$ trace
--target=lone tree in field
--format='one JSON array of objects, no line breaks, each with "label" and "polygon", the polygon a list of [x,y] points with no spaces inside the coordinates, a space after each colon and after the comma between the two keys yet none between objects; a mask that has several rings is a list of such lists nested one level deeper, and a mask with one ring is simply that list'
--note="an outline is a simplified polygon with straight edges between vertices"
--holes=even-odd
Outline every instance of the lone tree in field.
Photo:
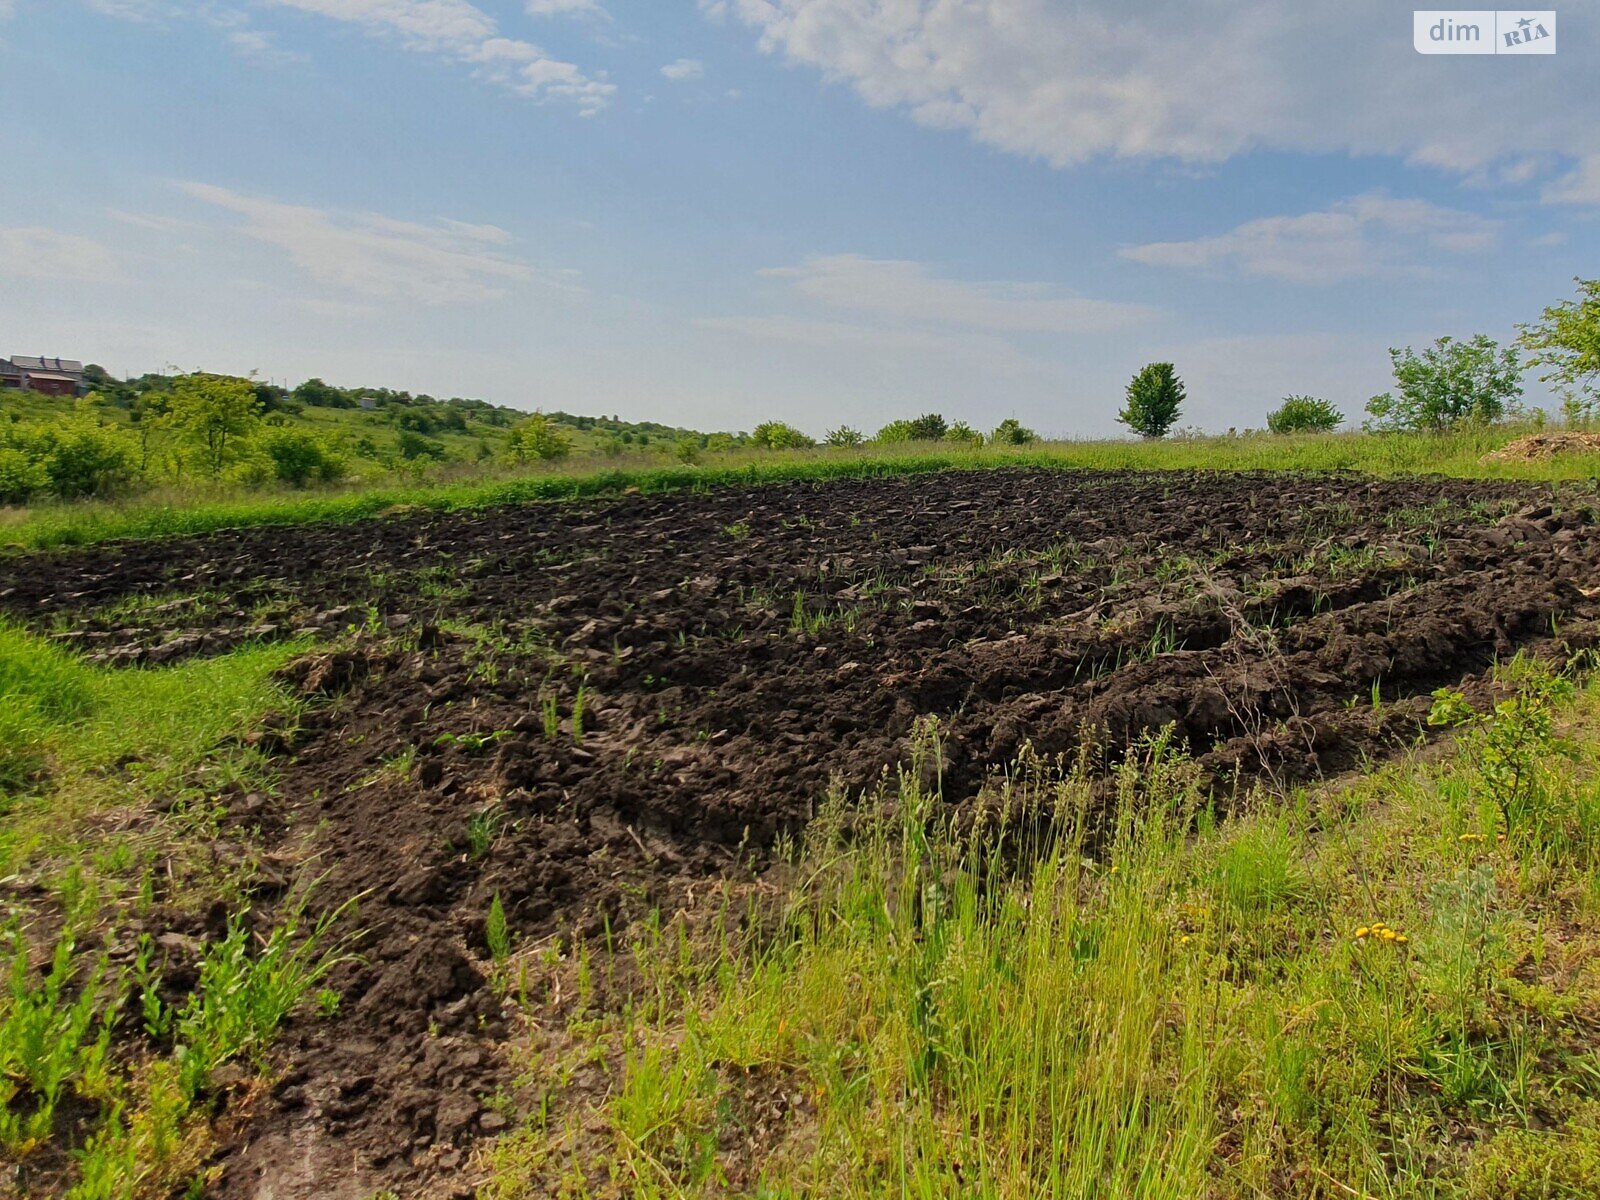
[{"label": "lone tree in field", "polygon": [[1539,376],[1542,381],[1552,383],[1563,398],[1563,411],[1570,423],[1585,423],[1593,417],[1600,402],[1600,279],[1576,280],[1581,298],[1546,307],[1539,322],[1521,327],[1521,345],[1531,353],[1528,365],[1550,367],[1549,373]]},{"label": "lone tree in field", "polygon": [[816,445],[815,440],[801,431],[783,422],[777,421],[770,421],[759,424],[751,431],[750,438],[751,443],[762,448],[774,450],[808,448]]},{"label": "lone tree in field", "polygon": [[532,461],[549,461],[566,457],[572,449],[571,439],[544,414],[536,412],[513,428],[507,440],[506,453],[516,465],[525,465]]},{"label": "lone tree in field", "polygon": [[247,379],[197,372],[176,378],[167,405],[166,418],[184,439],[195,446],[201,466],[213,479],[218,478],[244,442],[259,426],[260,405],[253,383]]},{"label": "lone tree in field", "polygon": [[1480,334],[1465,342],[1445,336],[1419,354],[1410,348],[1389,350],[1398,394],[1386,393],[1372,398],[1365,408],[1369,415],[1364,427],[1371,430],[1444,431],[1465,423],[1490,424],[1504,417],[1522,394],[1522,368],[1515,348],[1502,348],[1488,336]]},{"label": "lone tree in field", "polygon": [[1152,440],[1164,436],[1176,422],[1186,395],[1184,385],[1176,374],[1173,363],[1151,363],[1138,372],[1127,387],[1126,402],[1118,420],[1143,437]]},{"label": "lone tree in field", "polygon": [[1268,415],[1267,421],[1269,432],[1276,434],[1285,434],[1307,432],[1330,432],[1344,422],[1344,415],[1327,400],[1304,395],[1286,397],[1278,409]]}]

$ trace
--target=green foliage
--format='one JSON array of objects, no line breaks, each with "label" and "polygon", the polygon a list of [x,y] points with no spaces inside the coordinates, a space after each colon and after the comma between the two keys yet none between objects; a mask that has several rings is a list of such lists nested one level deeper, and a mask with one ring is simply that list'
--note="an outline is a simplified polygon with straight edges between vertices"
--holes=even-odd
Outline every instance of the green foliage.
[{"label": "green foliage", "polygon": [[1344,422],[1344,414],[1327,400],[1304,395],[1287,396],[1278,409],[1269,414],[1267,420],[1268,430],[1274,434],[1305,433],[1310,432],[1322,433],[1331,432]]},{"label": "green foliage", "polygon": [[1590,1101],[1564,1129],[1537,1132],[1522,1128],[1505,1128],[1475,1148],[1467,1174],[1468,1193],[1472,1200],[1585,1200],[1600,1195],[1600,1107]]},{"label": "green foliage", "polygon": [[283,1021],[341,960],[340,948],[327,945],[331,927],[344,909],[321,916],[304,937],[299,936],[301,912],[295,909],[262,941],[252,935],[241,912],[230,918],[226,936],[206,946],[201,959],[198,984],[171,1023],[180,1090],[191,1103],[209,1088],[212,1074],[220,1065],[239,1056],[259,1056]]},{"label": "green foliage", "polygon": [[344,390],[329,385],[319,378],[312,378],[305,381],[295,388],[292,394],[295,400],[305,405],[328,408],[355,408],[358,403],[357,399]]},{"label": "green foliage", "polygon": [[410,431],[402,431],[399,436],[397,445],[402,458],[409,463],[424,459],[441,460],[445,457],[445,447],[440,443]]},{"label": "green foliage", "polygon": [[758,425],[751,431],[750,440],[751,444],[767,449],[776,450],[809,448],[816,444],[815,440],[796,428],[779,421],[768,421]]},{"label": "green foliage", "polygon": [[1480,334],[1465,342],[1445,336],[1419,354],[1410,347],[1389,350],[1399,396],[1389,392],[1372,398],[1367,405],[1367,428],[1376,430],[1443,431],[1465,423],[1490,424],[1507,416],[1522,393],[1522,370],[1515,347],[1502,348],[1486,335]]},{"label": "green foliage", "polygon": [[1561,839],[1573,815],[1547,785],[1545,763],[1558,746],[1555,734],[1555,706],[1571,698],[1573,686],[1567,678],[1531,669],[1513,696],[1495,705],[1489,713],[1478,713],[1459,691],[1437,690],[1428,723],[1461,730],[1466,748],[1476,763],[1485,792],[1497,809],[1507,838],[1531,838],[1545,845]]},{"label": "green foliage", "polygon": [[1530,352],[1529,365],[1550,368],[1540,379],[1553,385],[1563,397],[1565,413],[1571,421],[1580,422],[1591,419],[1600,400],[1600,280],[1576,278],[1580,298],[1548,306],[1538,322],[1521,327],[1520,345]]},{"label": "green foliage", "polygon": [[1016,446],[1027,445],[1036,441],[1038,436],[1033,430],[1021,425],[1017,419],[1008,417],[1000,422],[991,436],[991,443],[999,445]]},{"label": "green foliage", "polygon": [[947,429],[942,437],[944,441],[954,444],[981,447],[984,443],[984,436],[964,422],[956,422]]},{"label": "green foliage", "polygon": [[115,1002],[100,1011],[105,962],[100,958],[78,988],[73,988],[77,964],[73,937],[64,934],[55,945],[50,970],[41,983],[34,980],[26,944],[21,935],[14,935],[8,989],[0,995],[0,1149],[15,1160],[24,1157],[53,1133],[57,1108],[72,1088],[96,1094],[105,1088]]},{"label": "green foliage", "polygon": [[343,477],[347,468],[345,459],[316,434],[305,430],[292,428],[275,428],[266,432],[259,442],[260,449],[272,463],[277,478],[301,488],[314,481],[326,483],[334,482]]},{"label": "green foliage", "polygon": [[535,413],[513,428],[507,442],[507,454],[517,465],[525,465],[531,462],[558,460],[567,456],[572,448],[571,439],[559,430],[553,422],[542,413]]},{"label": "green foliage", "polygon": [[176,378],[168,401],[166,419],[184,440],[194,448],[201,469],[212,479],[220,478],[225,468],[239,457],[245,442],[260,426],[260,403],[250,380],[206,373],[194,373]]},{"label": "green foliage", "polygon": [[0,443],[0,504],[23,504],[49,488],[49,478],[42,463],[29,453],[16,446]]},{"label": "green foliage", "polygon": [[492,958],[497,967],[503,967],[511,952],[511,935],[505,911],[499,894],[497,891],[492,898],[485,922],[485,941]]},{"label": "green foliage", "polygon": [[825,444],[831,447],[853,448],[861,446],[865,439],[860,431],[849,425],[843,425],[828,431],[825,436]]},{"label": "green foliage", "polygon": [[932,413],[923,415],[913,420],[902,419],[891,422],[880,429],[873,440],[881,444],[890,444],[913,441],[937,441],[942,440],[950,427],[940,414]]},{"label": "green foliage", "polygon": [[1142,437],[1153,440],[1163,437],[1177,421],[1186,397],[1185,389],[1172,363],[1151,363],[1142,368],[1131,380],[1126,390],[1126,402],[1117,420]]}]

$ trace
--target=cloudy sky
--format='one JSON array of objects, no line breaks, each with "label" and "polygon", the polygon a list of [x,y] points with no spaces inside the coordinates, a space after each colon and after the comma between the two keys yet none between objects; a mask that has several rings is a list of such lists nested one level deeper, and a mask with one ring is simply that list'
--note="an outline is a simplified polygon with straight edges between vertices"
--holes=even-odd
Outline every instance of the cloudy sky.
[{"label": "cloudy sky", "polygon": [[1387,346],[1483,331],[1503,340],[1600,263],[1600,4],[1560,9],[1556,56],[1426,57],[1412,49],[1412,8],[1381,0],[372,0],[0,0],[0,352],[85,357],[119,373],[176,367],[370,384],[722,429],[785,418],[813,432],[935,409],[986,428],[1007,415],[1061,436],[1113,433],[1122,384],[1146,360],[1173,359],[1190,384],[1189,421],[1211,429],[1253,425],[1282,394],[1311,391],[1354,412],[1387,382]]}]

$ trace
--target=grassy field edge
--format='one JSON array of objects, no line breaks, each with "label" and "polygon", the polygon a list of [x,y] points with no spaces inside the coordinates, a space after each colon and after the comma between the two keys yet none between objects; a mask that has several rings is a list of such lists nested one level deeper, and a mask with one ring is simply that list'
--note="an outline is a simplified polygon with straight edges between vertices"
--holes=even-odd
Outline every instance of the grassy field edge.
[{"label": "grassy field edge", "polygon": [[831,450],[728,454],[702,464],[625,464],[600,460],[506,477],[336,491],[247,494],[225,497],[80,502],[13,510],[9,522],[0,522],[0,547],[14,552],[91,544],[109,540],[202,534],[224,528],[359,520],[406,508],[447,511],[614,495],[633,489],[646,493],[792,482],[908,475],[950,470],[1022,467],[1104,470],[1187,470],[1358,471],[1377,475],[1424,474],[1545,481],[1600,477],[1600,455],[1569,456],[1533,462],[1484,462],[1482,457],[1528,429],[1499,426],[1438,435],[1344,434],[1287,437],[1266,435],[1148,441],[1054,442],[1028,447],[948,448],[931,444]]}]

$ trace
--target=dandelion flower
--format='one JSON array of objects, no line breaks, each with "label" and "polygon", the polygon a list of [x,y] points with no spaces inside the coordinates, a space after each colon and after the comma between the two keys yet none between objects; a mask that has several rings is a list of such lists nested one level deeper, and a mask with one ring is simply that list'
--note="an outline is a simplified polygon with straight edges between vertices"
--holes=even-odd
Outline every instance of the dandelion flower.
[{"label": "dandelion flower", "polygon": [[1396,940],[1399,936],[1392,930],[1388,929],[1384,929],[1381,934],[1382,940],[1387,942]]},{"label": "dandelion flower", "polygon": [[1354,935],[1356,939],[1365,939],[1372,931],[1368,926],[1362,926],[1357,929]]},{"label": "dandelion flower", "polygon": [[1399,934],[1395,939],[1398,944],[1406,944],[1409,940],[1407,936],[1403,934]]}]

